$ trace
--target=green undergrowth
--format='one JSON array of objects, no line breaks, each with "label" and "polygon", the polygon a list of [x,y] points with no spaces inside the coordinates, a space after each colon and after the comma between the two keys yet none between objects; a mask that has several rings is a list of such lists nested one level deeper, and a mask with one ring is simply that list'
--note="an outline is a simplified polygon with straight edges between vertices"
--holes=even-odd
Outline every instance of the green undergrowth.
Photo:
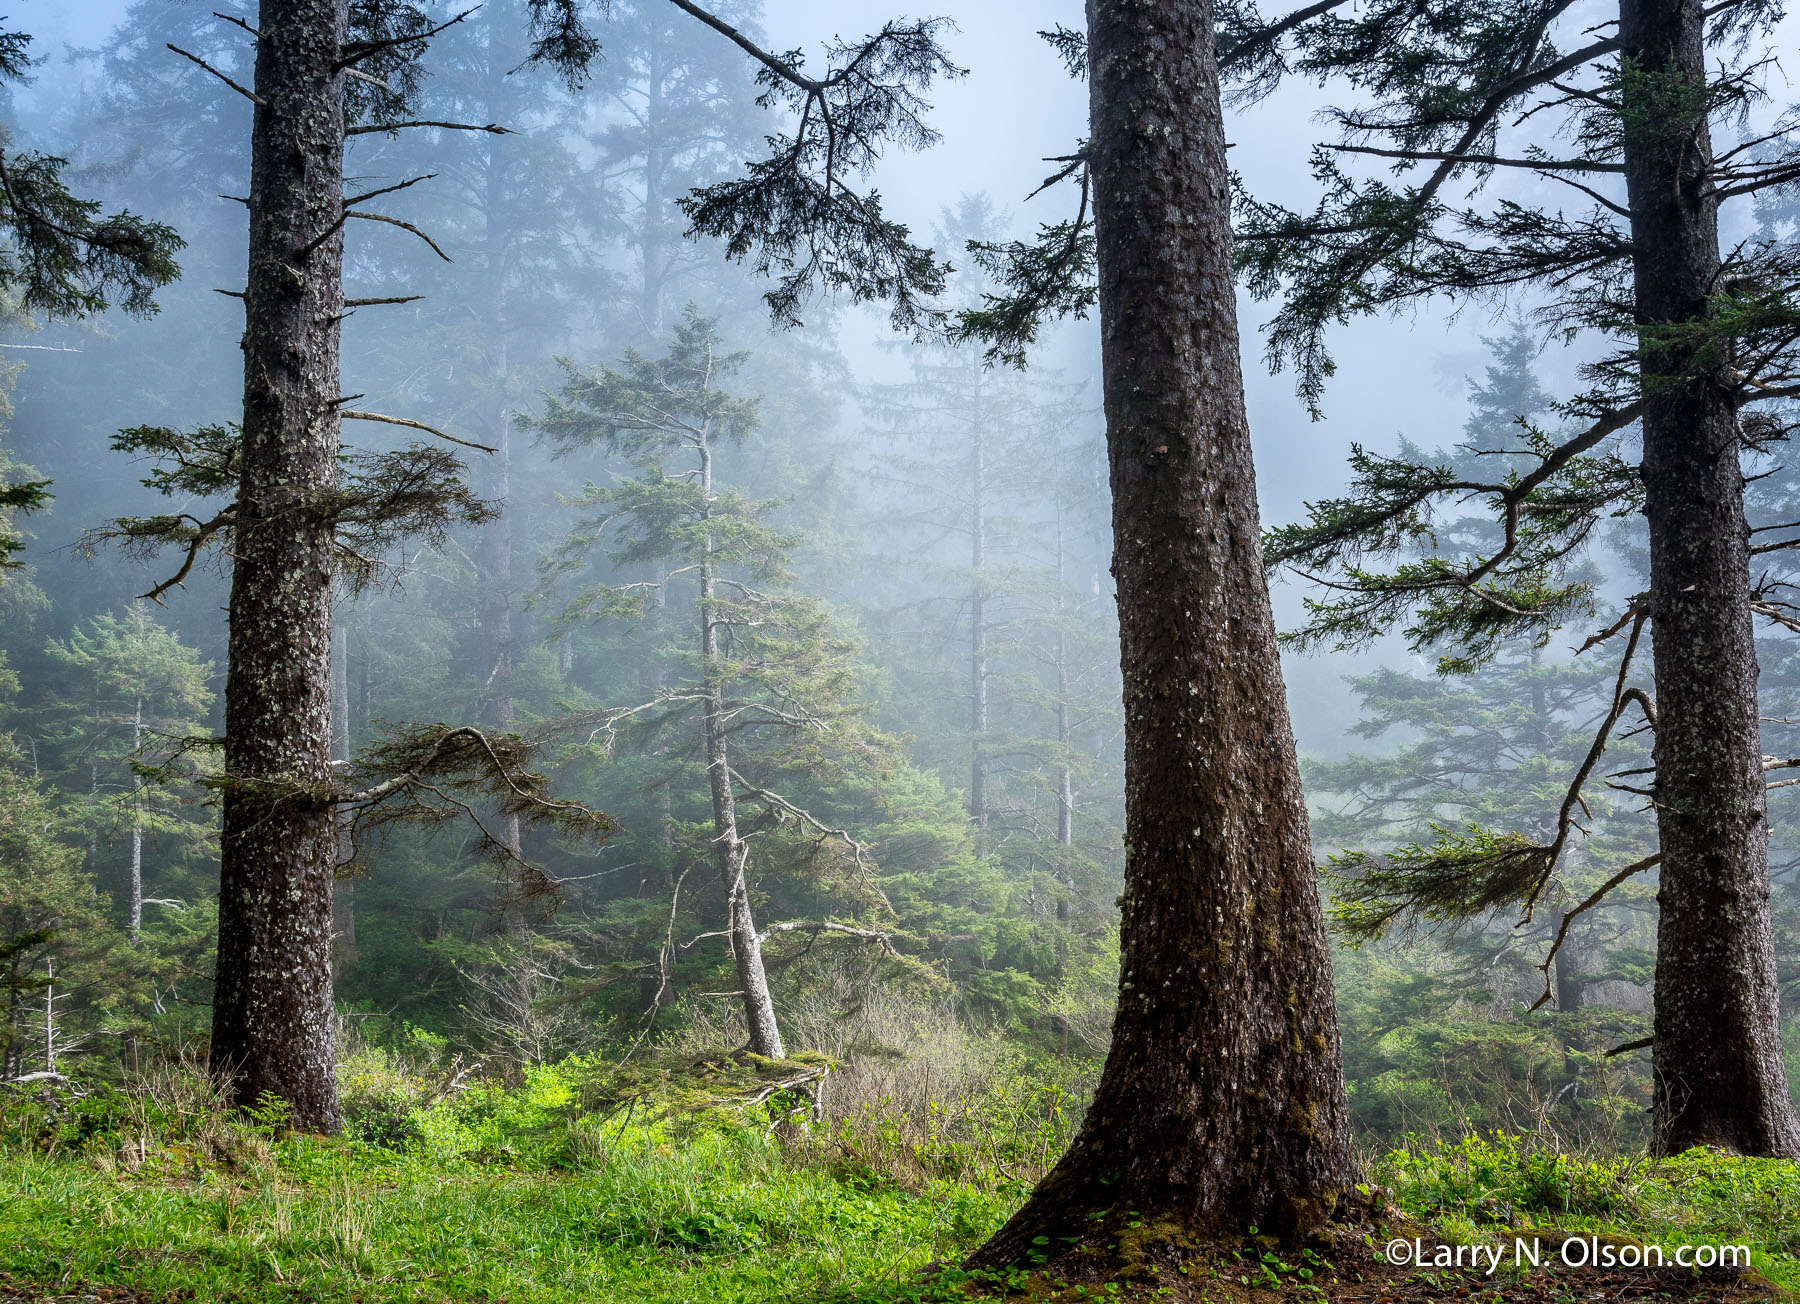
[{"label": "green undergrowth", "polygon": [[[579,1060],[472,1083],[450,1071],[421,1077],[378,1057],[345,1066],[346,1134],[330,1140],[290,1133],[279,1107],[232,1115],[197,1075],[176,1073],[133,1089],[0,1096],[0,1279],[216,1300],[383,1304],[388,1301],[670,1302],[959,1300],[977,1296],[1109,1299],[1105,1282],[1058,1294],[1031,1265],[997,1277],[919,1276],[926,1264],[954,1263],[1000,1225],[1067,1140],[1080,1111],[1069,1090],[1044,1072],[996,1073],[979,1093],[884,1111],[873,1098],[810,1122],[802,1098],[756,1089],[803,1075],[806,1061],[703,1063],[680,1084],[656,1070],[625,1080]],[[1800,1284],[1800,1173],[1793,1164],[1696,1154],[1658,1162],[1577,1157],[1498,1134],[1394,1150],[1372,1168],[1397,1212],[1453,1242],[1491,1242],[1530,1232],[1593,1233],[1661,1244],[1749,1244],[1758,1273],[1788,1290]],[[1327,1299],[1309,1265],[1257,1252],[1223,1299]]]},{"label": "green undergrowth", "polygon": [[1612,1158],[1572,1155],[1511,1135],[1494,1133],[1445,1144],[1394,1149],[1376,1165],[1375,1173],[1405,1214],[1435,1228],[1448,1242],[1488,1243],[1538,1231],[1618,1237],[1660,1247],[1742,1245],[1750,1247],[1752,1269],[1788,1294],[1800,1293],[1800,1165],[1788,1160],[1736,1158],[1699,1149],[1669,1159]]},{"label": "green undergrowth", "polygon": [[452,1157],[301,1136],[240,1138],[236,1156],[207,1158],[198,1146],[177,1145],[137,1166],[91,1147],[86,1157],[13,1147],[0,1156],[0,1267],[20,1280],[116,1285],[151,1291],[190,1290],[205,1299],[300,1300],[739,1301],[892,1277],[974,1245],[1005,1214],[1017,1193],[942,1181],[914,1191],[840,1177],[825,1169],[792,1164],[764,1130],[735,1120],[672,1133],[666,1126],[630,1126],[598,1143],[584,1160],[548,1166],[496,1151]]},{"label": "green undergrowth", "polygon": [[958,1258],[998,1226],[1068,1139],[1067,1088],[1021,1073],[996,1073],[978,1093],[893,1115],[865,1100],[845,1116],[811,1120],[808,1098],[777,1087],[823,1066],[816,1058],[774,1062],[737,1057],[622,1075],[577,1059],[467,1084],[442,1068],[425,1078],[376,1053],[343,1069],[344,1135],[329,1140],[290,1132],[280,1106],[233,1115],[196,1073],[172,1073],[135,1089],[0,1095],[0,1280],[119,1287],[221,1300],[390,1301],[742,1301],[811,1296],[906,1279],[929,1261]]}]

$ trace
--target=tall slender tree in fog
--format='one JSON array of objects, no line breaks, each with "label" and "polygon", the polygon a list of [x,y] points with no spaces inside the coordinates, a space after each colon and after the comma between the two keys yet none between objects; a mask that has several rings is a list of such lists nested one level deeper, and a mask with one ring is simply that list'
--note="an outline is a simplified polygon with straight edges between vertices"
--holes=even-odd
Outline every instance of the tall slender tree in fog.
[{"label": "tall slender tree in fog", "polygon": [[[661,344],[684,302],[698,297],[696,284],[716,262],[715,256],[683,239],[684,223],[676,201],[697,187],[716,183],[733,174],[761,142],[755,118],[741,112],[757,94],[741,55],[666,0],[633,0],[613,6],[606,32],[606,62],[595,71],[592,140],[599,153],[594,165],[609,197],[616,235],[630,249],[634,265],[624,285],[630,338],[620,342]],[[755,22],[761,6],[752,0],[736,0],[713,8],[718,18],[741,27]]]},{"label": "tall slender tree in fog", "polygon": [[[711,813],[704,842],[725,895],[726,923],[752,1052],[780,1058],[786,1051],[764,963],[764,938],[772,933],[806,932],[885,942],[879,931],[829,920],[757,925],[753,900],[752,845],[770,859],[771,833],[785,822],[811,841],[823,877],[886,914],[887,902],[869,881],[865,847],[849,833],[833,828],[780,791],[784,779],[831,767],[869,783],[885,762],[888,741],[862,723],[853,650],[821,605],[789,588],[791,541],[769,519],[775,504],[753,500],[717,475],[717,457],[726,446],[741,443],[757,426],[757,401],[726,390],[744,357],[721,352],[713,323],[690,310],[665,358],[651,360],[629,352],[622,370],[575,371],[535,427],[565,450],[603,441],[635,461],[639,474],[586,492],[581,502],[589,518],[562,550],[566,568],[586,569],[599,549],[621,562],[657,562],[657,580],[588,587],[572,613],[634,620],[651,610],[679,610],[689,619],[681,681],[662,685],[650,700],[596,713],[595,731],[605,738],[625,731],[671,739],[667,749],[696,748],[702,760]],[[666,590],[678,584],[678,602],[670,606]]]},{"label": "tall slender tree in fog", "polygon": [[[1311,571],[1339,571],[1344,586],[1323,616],[1348,641],[1412,608],[1416,642],[1459,641],[1480,655],[1506,627],[1542,637],[1551,626],[1592,608],[1587,587],[1564,571],[1602,515],[1641,509],[1648,524],[1649,584],[1594,641],[1625,646],[1615,701],[1594,742],[1596,755],[1623,716],[1642,714],[1653,727],[1659,853],[1637,867],[1658,870],[1660,910],[1653,1051],[1656,1148],[1674,1153],[1702,1143],[1746,1154],[1800,1156],[1800,1125],[1785,1081],[1769,906],[1768,831],[1752,618],[1791,619],[1752,578],[1742,457],[1786,434],[1782,418],[1746,405],[1794,395],[1794,248],[1761,238],[1721,252],[1720,206],[1794,183],[1792,115],[1715,154],[1712,122],[1756,99],[1760,68],[1742,53],[1780,14],[1765,3],[1706,10],[1685,0],[1621,0],[1613,20],[1596,26],[1561,0],[1520,0],[1480,13],[1457,4],[1376,3],[1346,20],[1318,5],[1271,29],[1247,8],[1231,12],[1226,41],[1260,41],[1246,92],[1266,93],[1286,68],[1363,91],[1366,102],[1335,113],[1342,140],[1318,153],[1325,194],[1311,215],[1247,201],[1240,247],[1253,290],[1283,301],[1269,331],[1270,358],[1296,364],[1303,395],[1315,399],[1331,364],[1322,339],[1328,323],[1439,294],[1462,300],[1535,289],[1554,329],[1599,336],[1611,349],[1588,369],[1589,388],[1562,405],[1577,429],[1562,437],[1524,427],[1529,466],[1509,479],[1365,458],[1353,498],[1321,509],[1273,553]],[[1485,496],[1503,527],[1490,545],[1376,575],[1360,562],[1419,532],[1441,495]],[[1578,772],[1549,840],[1533,848],[1521,899],[1533,903],[1567,847],[1588,766]],[[1578,213],[1483,189],[1518,172],[1568,185]],[[1631,657],[1647,627],[1654,650],[1654,699],[1628,681]],[[1604,446],[1610,435],[1637,422],[1643,457],[1634,468]],[[1406,185],[1352,176],[1345,159],[1389,159]],[[1573,146],[1549,148],[1553,124]]]},{"label": "tall slender tree in fog", "polygon": [[[125,891],[127,933],[135,942],[143,930],[145,836],[171,844],[210,845],[214,830],[211,814],[197,809],[196,792],[176,789],[153,774],[156,759],[198,732],[214,696],[207,684],[211,668],[155,620],[147,604],[138,602],[121,617],[102,615],[50,647],[50,656],[68,670],[72,682],[70,696],[42,714],[42,725],[60,745],[62,768],[88,771],[83,822],[115,839],[122,835],[128,852]],[[180,899],[152,898],[147,904],[183,909]]]},{"label": "tall slender tree in fog", "polygon": [[[515,726],[514,667],[529,639],[517,609],[526,584],[515,569],[519,538],[536,525],[529,496],[514,494],[516,458],[512,413],[549,374],[549,354],[593,309],[577,288],[604,282],[596,249],[607,230],[606,192],[569,145],[581,101],[544,69],[525,66],[530,52],[526,0],[501,0],[485,5],[433,41],[430,72],[417,97],[416,115],[435,122],[505,125],[506,134],[432,126],[381,137],[357,165],[374,171],[432,175],[409,209],[443,254],[417,241],[380,243],[354,260],[348,272],[367,297],[419,298],[388,350],[351,368],[355,385],[383,386],[404,375],[403,395],[422,406],[417,415],[493,451],[477,461],[475,483],[482,498],[505,507],[481,527],[473,548],[473,610],[462,613],[457,662],[478,723],[503,733]],[[521,849],[518,821],[508,819],[500,833],[516,853]]]}]

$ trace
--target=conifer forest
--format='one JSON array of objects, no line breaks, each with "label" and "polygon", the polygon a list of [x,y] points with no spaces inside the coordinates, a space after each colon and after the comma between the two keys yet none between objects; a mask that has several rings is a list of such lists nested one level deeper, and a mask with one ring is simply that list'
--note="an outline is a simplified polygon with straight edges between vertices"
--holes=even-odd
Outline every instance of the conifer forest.
[{"label": "conifer forest", "polygon": [[1771,0],[947,0],[918,13],[878,0],[20,0],[0,21],[0,1303],[949,1304],[970,1300],[1370,1304],[1780,1300],[1800,1291],[1800,19]]}]

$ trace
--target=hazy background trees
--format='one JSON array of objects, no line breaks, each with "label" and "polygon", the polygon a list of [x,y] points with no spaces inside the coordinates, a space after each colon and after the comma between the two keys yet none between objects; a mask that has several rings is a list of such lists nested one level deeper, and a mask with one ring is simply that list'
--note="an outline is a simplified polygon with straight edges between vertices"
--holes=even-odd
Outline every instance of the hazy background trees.
[{"label": "hazy background trees", "polygon": [[[755,436],[717,451],[720,480],[767,509],[794,591],[830,614],[830,647],[808,673],[844,670],[848,698],[889,749],[856,774],[796,753],[782,796],[865,846],[873,895],[846,896],[840,863],[818,871],[804,827],[772,814],[754,830],[747,890],[757,923],[836,922],[892,941],[792,932],[768,938],[773,1006],[842,996],[842,974],[950,1000],[980,1028],[1053,1054],[1092,1055],[1108,1036],[1122,852],[1121,704],[1104,455],[1091,333],[1078,324],[1047,336],[1028,373],[983,369],[980,345],[875,344],[883,323],[856,309],[812,304],[802,330],[770,332],[761,281],[686,230],[675,200],[764,152],[765,120],[742,53],[666,6],[618,6],[603,32],[608,54],[579,93],[522,63],[518,5],[492,4],[435,40],[419,116],[506,125],[511,135],[424,130],[361,139],[351,169],[371,186],[431,172],[404,210],[449,259],[400,230],[356,241],[344,273],[353,298],[424,298],[354,309],[343,392],[500,452],[467,455],[475,493],[505,505],[497,518],[384,554],[399,582],[339,600],[340,713],[357,747],[391,721],[467,720],[504,732],[653,700],[696,682],[691,595],[650,601],[629,620],[562,618],[568,593],[543,568],[585,517],[584,484],[617,494],[645,471],[604,439],[566,452],[540,436],[562,356],[581,371],[664,355],[691,304],[745,360],[725,388],[759,405]],[[17,325],[5,360],[21,365],[5,477],[54,480],[52,508],[14,521],[31,569],[0,590],[0,647],[19,686],[2,704],[23,874],[5,890],[7,997],[19,1028],[39,1017],[53,970],[71,1055],[110,1055],[125,1034],[190,1037],[204,1026],[215,865],[206,769],[179,741],[217,734],[225,591],[217,570],[197,569],[184,599],[139,615],[129,605],[162,574],[116,551],[81,558],[68,545],[102,520],[164,510],[132,458],[108,450],[117,429],[237,420],[241,313],[242,225],[246,188],[249,103],[164,45],[171,42],[247,82],[243,33],[197,9],[146,0],[97,19],[11,107],[21,139],[67,155],[76,191],[170,224],[188,243],[156,319]],[[620,821],[599,849],[528,828],[498,832],[560,883],[555,903],[524,900],[462,831],[395,828],[357,852],[354,951],[338,978],[339,1003],[358,1017],[495,1043],[519,992],[557,1017],[507,1043],[545,1052],[672,1029],[736,980],[724,932],[726,894],[708,889],[706,776],[674,726],[595,745],[588,729],[560,735],[543,763],[554,784]],[[1353,1116],[1376,1133],[1509,1119],[1531,1099],[1551,1124],[1631,1136],[1647,1082],[1642,1054],[1603,1055],[1645,1034],[1654,928],[1641,885],[1578,918],[1551,967],[1558,1007],[1527,1016],[1559,914],[1647,850],[1640,796],[1614,790],[1530,931],[1492,913],[1403,921],[1338,962]],[[1538,649],[1508,641],[1490,666],[1445,677],[1390,638],[1361,659],[1289,654],[1287,667],[1320,857],[1434,843],[1433,825],[1542,831],[1533,822],[1582,752],[1613,685],[1568,652],[1593,630],[1572,625]],[[1421,347],[1434,325],[1346,342],[1322,427],[1247,367],[1266,521],[1299,520],[1302,500],[1342,493],[1344,446],[1488,471],[1585,357],[1526,333],[1491,358],[1479,336],[1506,330],[1475,314]],[[1059,145],[971,144],[959,128],[942,177],[900,160],[883,188],[945,251],[1028,232],[1045,201],[1021,202]],[[1234,162],[1300,203],[1305,160],[1270,174],[1283,123],[1305,118],[1279,97],[1227,116]],[[661,594],[678,555],[613,555],[586,551],[585,584]],[[1641,590],[1641,547],[1603,525],[1584,558],[1603,597]],[[1761,643],[1765,716],[1789,719],[1798,670],[1789,636],[1772,628]],[[818,13],[740,4],[723,12],[779,46],[820,32]],[[1781,920],[1797,850],[1779,790],[1769,797]],[[1751,486],[1756,524],[1795,520],[1785,472]],[[966,60],[991,63],[1001,14],[970,16]],[[1438,532],[1480,546],[1491,523],[1459,511]],[[1044,76],[1045,118],[1085,95]],[[1278,624],[1305,622],[1293,584],[1277,590]],[[38,1065],[30,1038],[15,1036],[14,1069]],[[981,289],[972,277],[951,281],[952,307]],[[1020,53],[1060,80],[1053,51]],[[132,864],[148,901],[133,926]],[[947,127],[962,90],[943,89]]]}]

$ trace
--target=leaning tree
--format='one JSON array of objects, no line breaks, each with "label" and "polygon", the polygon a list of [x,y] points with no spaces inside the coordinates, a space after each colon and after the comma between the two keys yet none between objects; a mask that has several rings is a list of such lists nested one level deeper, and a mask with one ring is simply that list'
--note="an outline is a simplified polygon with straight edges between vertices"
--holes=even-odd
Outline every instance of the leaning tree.
[{"label": "leaning tree", "polygon": [[[1606,22],[1564,0],[1513,0],[1495,5],[1380,0],[1347,16],[1327,1],[1271,26],[1245,4],[1228,13],[1223,43],[1259,42],[1239,88],[1248,98],[1268,93],[1289,70],[1350,91],[1356,102],[1332,111],[1339,136],[1313,157],[1324,193],[1305,214],[1243,196],[1238,260],[1253,292],[1280,300],[1267,335],[1271,363],[1296,365],[1302,395],[1315,404],[1332,366],[1324,337],[1331,324],[1438,296],[1453,303],[1525,297],[1550,333],[1593,342],[1583,390],[1561,400],[1559,430],[1522,421],[1509,453],[1480,471],[1358,451],[1350,493],[1313,507],[1309,522],[1272,535],[1270,559],[1321,577],[1331,589],[1312,609],[1309,631],[1349,645],[1407,619],[1414,646],[1447,646],[1454,665],[1474,664],[1514,634],[1543,640],[1558,624],[1594,614],[1595,593],[1572,567],[1606,518],[1642,512],[1648,539],[1648,587],[1605,618],[1588,646],[1617,650],[1616,688],[1585,760],[1573,773],[1546,836],[1513,836],[1482,857],[1443,849],[1469,875],[1505,878],[1528,918],[1580,836],[1584,793],[1614,733],[1646,723],[1654,733],[1653,767],[1628,777],[1655,806],[1659,849],[1614,878],[1656,870],[1660,903],[1653,1040],[1655,1146],[1668,1153],[1703,1144],[1749,1154],[1800,1156],[1800,1127],[1785,1082],[1771,928],[1765,762],[1760,736],[1753,620],[1760,616],[1798,629],[1765,554],[1791,546],[1791,528],[1753,541],[1745,516],[1745,463],[1787,436],[1778,403],[1795,396],[1800,330],[1793,247],[1765,234],[1722,247],[1720,212],[1800,182],[1792,115],[1757,117],[1766,62],[1750,55],[1780,11],[1756,0],[1704,8],[1687,0],[1622,0]],[[1419,549],[1444,503],[1485,500],[1496,524],[1487,537]],[[1740,141],[1715,150],[1712,133],[1735,119]],[[1654,648],[1650,693],[1634,658]]]},{"label": "leaning tree", "polygon": [[[690,308],[660,359],[628,351],[621,366],[589,370],[565,364],[568,380],[530,427],[565,454],[601,445],[632,460],[637,472],[592,484],[574,501],[583,516],[549,566],[576,584],[565,620],[606,620],[638,627],[654,611],[664,659],[674,667],[644,700],[586,712],[590,735],[604,753],[627,735],[696,776],[707,809],[695,847],[669,885],[669,927],[680,909],[683,885],[696,860],[715,868],[750,1052],[775,1059],[787,1054],[763,956],[767,940],[786,936],[847,941],[897,954],[887,931],[894,910],[872,878],[874,867],[865,843],[796,802],[794,786],[830,775],[835,783],[873,788],[894,760],[896,741],[868,725],[855,646],[823,603],[793,589],[791,555],[798,541],[774,520],[781,503],[753,498],[722,469],[721,458],[759,426],[759,400],[730,389],[747,356],[721,350],[714,323]],[[756,922],[757,880],[773,876],[797,878],[839,903],[848,917]],[[620,565],[653,565],[649,580],[587,579],[601,555]],[[666,998],[675,957],[673,934],[665,931],[651,1010]]]}]

